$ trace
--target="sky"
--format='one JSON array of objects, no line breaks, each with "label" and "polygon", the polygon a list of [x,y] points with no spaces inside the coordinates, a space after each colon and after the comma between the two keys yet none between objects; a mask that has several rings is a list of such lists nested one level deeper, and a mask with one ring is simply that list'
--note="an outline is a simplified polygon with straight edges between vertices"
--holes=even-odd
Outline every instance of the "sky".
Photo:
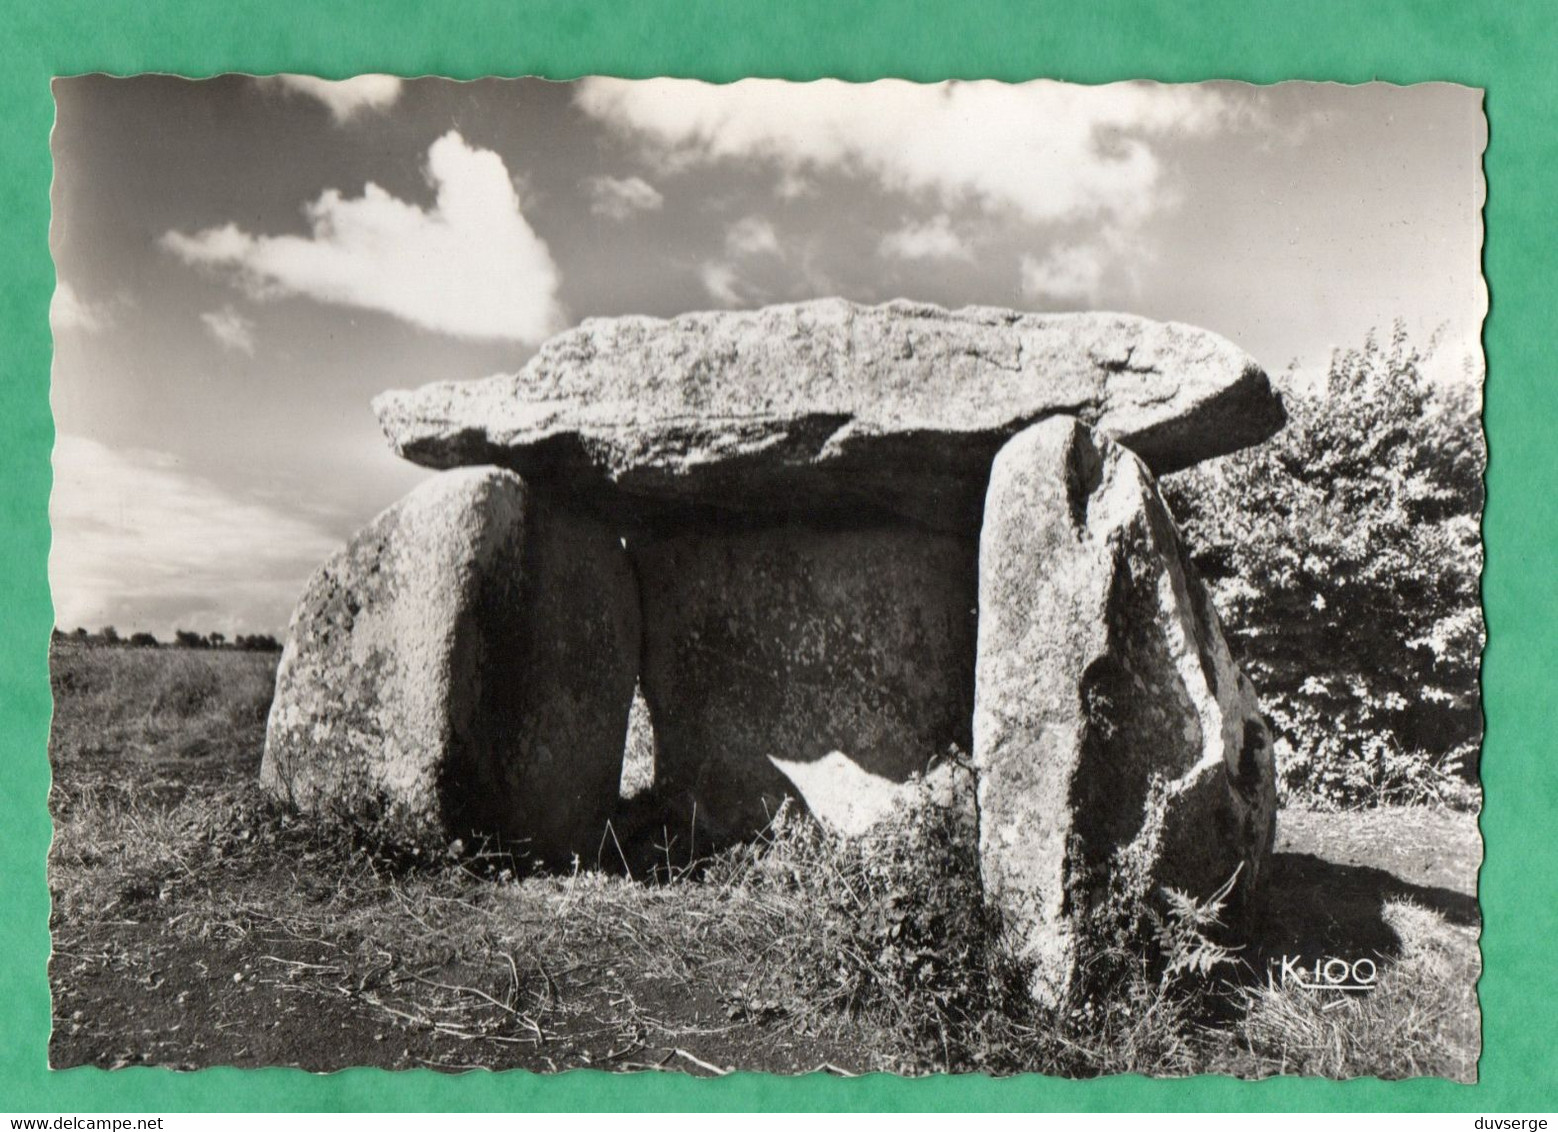
[{"label": "sky", "polygon": [[336,83],[303,76],[180,78],[83,76],[56,80],[52,403],[57,430],[50,572],[58,626],[280,634],[310,572],[362,525],[430,474],[393,456],[368,406],[379,391],[518,370],[546,337],[593,316],[749,307],[833,295],[870,303],[899,297],[1040,311],[1120,310],[1200,325],[1232,339],[1273,373],[1322,374],[1331,355],[1402,319],[1442,381],[1480,381],[1482,152],[1487,138],[1480,91],[1450,85],[1206,84],[789,83],[757,79],[720,87],[687,80],[408,80],[368,75]]}]

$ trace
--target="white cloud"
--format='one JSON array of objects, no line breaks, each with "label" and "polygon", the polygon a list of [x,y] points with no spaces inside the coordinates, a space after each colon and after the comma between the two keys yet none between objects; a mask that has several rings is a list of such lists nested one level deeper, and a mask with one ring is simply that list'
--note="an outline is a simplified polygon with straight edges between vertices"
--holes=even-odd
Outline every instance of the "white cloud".
[{"label": "white cloud", "polygon": [[379,74],[365,74],[342,80],[329,80],[302,74],[280,74],[273,78],[260,80],[264,84],[275,84],[281,89],[310,96],[326,106],[337,123],[344,124],[366,110],[384,111],[397,101],[402,91],[403,83],[399,77]]},{"label": "white cloud", "polygon": [[725,257],[707,260],[699,266],[698,277],[705,290],[714,301],[723,307],[748,307],[760,304],[764,297],[762,289],[753,287],[750,280],[744,279],[734,260],[746,257],[785,257],[772,222],[756,215],[743,218],[728,227],[724,239]]},{"label": "white cloud", "polygon": [[722,306],[735,307],[746,305],[746,300],[737,286],[738,280],[737,273],[731,265],[718,261],[710,261],[702,265],[699,272],[699,278],[708,294]]},{"label": "white cloud", "polygon": [[52,530],[50,577],[57,624],[66,628],[112,623],[122,630],[147,629],[165,637],[174,626],[271,633],[283,628],[309,574],[341,544],[320,527],[181,471],[175,458],[162,453],[116,449],[83,437],[61,434],[56,441],[50,514]]},{"label": "white cloud", "polygon": [[1032,297],[1065,302],[1096,303],[1105,272],[1107,252],[1097,244],[1077,244],[1054,248],[1042,258],[1023,255],[1020,265],[1023,292]]},{"label": "white cloud", "polygon": [[208,332],[226,349],[252,356],[255,349],[254,322],[240,314],[230,303],[219,310],[201,313],[200,317]]},{"label": "white cloud", "polygon": [[731,253],[740,255],[781,254],[777,234],[771,222],[759,216],[749,216],[733,224],[726,232],[726,247]]},{"label": "white cloud", "polygon": [[97,333],[114,325],[114,303],[93,303],[83,299],[69,282],[61,279],[57,283],[51,302],[49,315],[51,329],[56,335],[70,331],[85,333]]},{"label": "white cloud", "polygon": [[775,185],[775,195],[784,200],[794,200],[815,195],[818,191],[816,185],[809,179],[794,170],[786,170]]},{"label": "white cloud", "polygon": [[822,170],[866,173],[890,190],[931,195],[947,207],[963,204],[1012,209],[1036,223],[1102,219],[1123,223],[1140,221],[1160,204],[1163,188],[1162,141],[1209,134],[1236,122],[1242,114],[1222,90],[1199,85],[1168,86],[1141,82],[1089,87],[1044,81],[1014,85],[983,81],[922,85],[893,80],[858,85],[831,80],[800,84],[754,79],[721,86],[671,78],[640,81],[593,78],[581,83],[575,98],[585,112],[645,141],[648,154],[673,164],[752,158],[778,164],[782,183]]},{"label": "white cloud", "polygon": [[623,179],[606,176],[592,176],[584,182],[591,199],[591,212],[621,222],[637,212],[657,210],[662,207],[664,199],[662,194],[644,179],[634,176]]},{"label": "white cloud", "polygon": [[912,260],[941,259],[972,259],[972,251],[965,240],[951,228],[949,216],[941,214],[929,222],[918,224],[909,224],[885,236],[880,243],[880,253],[891,257]]},{"label": "white cloud", "polygon": [[161,243],[188,263],[230,270],[256,299],[299,294],[324,302],[386,312],[422,328],[469,338],[539,342],[560,327],[564,318],[557,301],[558,272],[546,245],[521,214],[519,198],[504,162],[495,152],[470,146],[453,130],[434,143],[428,151],[427,175],[437,194],[431,211],[400,200],[371,182],[355,200],[332,188],[304,208],[312,228],[311,236],[254,236],[231,224],[190,235],[171,230]]}]

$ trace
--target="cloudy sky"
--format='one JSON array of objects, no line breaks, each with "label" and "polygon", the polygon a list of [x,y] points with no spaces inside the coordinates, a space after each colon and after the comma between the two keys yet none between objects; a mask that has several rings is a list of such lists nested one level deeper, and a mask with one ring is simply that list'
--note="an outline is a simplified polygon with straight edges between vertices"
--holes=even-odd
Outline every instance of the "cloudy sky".
[{"label": "cloudy sky", "polygon": [[337,84],[296,76],[190,80],[89,76],[57,81],[53,248],[58,273],[52,398],[57,428],[51,574],[60,626],[279,633],[309,571],[356,528],[428,474],[394,458],[379,435],[368,401],[383,389],[516,370],[547,336],[590,316],[750,306],[834,294],[869,303],[899,297],[1036,310],[1113,309],[1199,324],[1224,334],[1276,371],[1322,372],[1330,353],[1401,317],[1448,381],[1469,371],[1485,306],[1480,274],[1483,124],[1480,93],[1452,86],[1200,85],[817,84],[498,80],[467,83],[368,76]]}]

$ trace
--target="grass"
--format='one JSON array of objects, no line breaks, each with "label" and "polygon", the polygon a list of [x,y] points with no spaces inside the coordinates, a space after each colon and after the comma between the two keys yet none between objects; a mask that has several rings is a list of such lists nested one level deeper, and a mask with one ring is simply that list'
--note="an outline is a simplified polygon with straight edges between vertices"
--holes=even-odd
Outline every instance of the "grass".
[{"label": "grass", "polygon": [[209,784],[235,780],[258,766],[257,737],[260,742],[272,696],[277,654],[171,648],[115,648],[56,644],[50,655],[55,707],[49,752],[56,779],[70,793],[90,786],[119,787],[139,782],[155,784],[163,793],[176,793],[194,782]]},{"label": "grass", "polygon": [[1438,1076],[1471,1081],[1481,1037],[1475,987],[1479,972],[1475,932],[1446,925],[1436,913],[1408,901],[1392,901],[1385,906],[1384,917],[1401,942],[1401,953],[1381,974],[1376,989],[1367,994],[1324,993],[1260,985],[1242,992],[1238,1047],[1230,1050],[1226,1066],[1214,1060],[1211,1068],[1253,1077],[1282,1073],[1332,1077],[1371,1076],[1386,1077]]},{"label": "grass", "polygon": [[[811,1072],[1231,1073],[1473,1077],[1477,1050],[1475,907],[1443,886],[1466,882],[1464,862],[1429,854],[1476,829],[1442,812],[1378,812],[1360,835],[1348,815],[1295,815],[1286,825],[1305,840],[1279,847],[1264,913],[1233,955],[1170,973],[1149,954],[1116,953],[1095,995],[1042,1011],[1021,992],[1026,976],[980,899],[972,824],[956,812],[917,807],[873,837],[847,843],[786,812],[760,840],[682,868],[667,860],[654,884],[583,864],[566,875],[530,874],[515,860],[478,851],[405,859],[358,831],[297,820],[254,788],[273,657],[212,650],[56,649],[54,909],[56,1023],[52,1064],[268,1065],[492,1068]],[[1356,996],[1268,984],[1265,972],[1277,953],[1350,953],[1361,947],[1380,959],[1379,988]],[[1192,954],[1209,941],[1189,916],[1166,926]],[[1343,843],[1349,860],[1329,861],[1311,851]]]}]

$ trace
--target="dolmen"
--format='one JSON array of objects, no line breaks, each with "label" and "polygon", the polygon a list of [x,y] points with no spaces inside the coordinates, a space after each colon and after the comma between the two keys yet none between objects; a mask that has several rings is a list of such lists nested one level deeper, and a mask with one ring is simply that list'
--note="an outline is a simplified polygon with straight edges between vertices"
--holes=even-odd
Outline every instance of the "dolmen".
[{"label": "dolmen", "polygon": [[592,319],[552,339],[516,374],[384,393],[373,406],[396,453],[441,472],[375,519],[313,576],[292,619],[268,729],[262,783],[303,811],[368,817],[411,838],[482,835],[554,864],[596,859],[617,798],[630,705],[641,688],[654,732],[654,784],[710,847],[759,833],[788,796],[823,812],[841,802],[815,793],[891,786],[931,770],[952,750],[971,755],[984,889],[1032,963],[1034,996],[1055,1002],[1075,986],[1109,924],[1151,905],[1167,887],[1204,898],[1232,879],[1243,897],[1256,887],[1272,850],[1275,798],[1271,736],[1158,491],[1156,477],[1264,440],[1284,424],[1283,405],[1259,366],[1229,342],[1194,327],[1105,313],[1047,315],[897,302],[871,307],[825,299],[752,311]]}]

